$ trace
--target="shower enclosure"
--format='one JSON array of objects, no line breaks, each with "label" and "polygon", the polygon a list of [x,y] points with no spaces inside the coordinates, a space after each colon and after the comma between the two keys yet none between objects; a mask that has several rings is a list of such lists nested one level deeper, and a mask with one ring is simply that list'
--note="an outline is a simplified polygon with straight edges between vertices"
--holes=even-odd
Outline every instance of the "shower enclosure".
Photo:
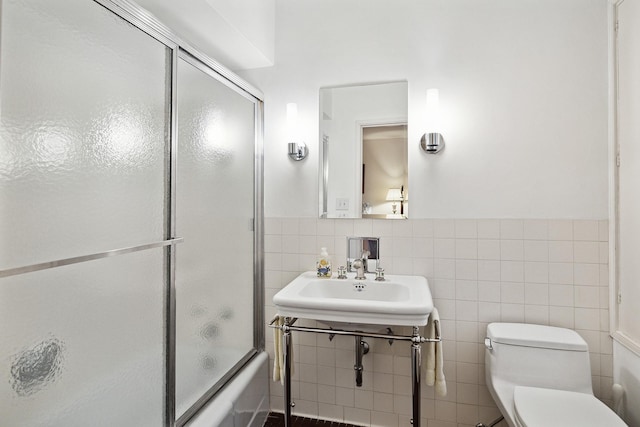
[{"label": "shower enclosure", "polygon": [[0,423],[4,426],[183,426],[264,347],[262,303],[262,94],[181,40],[136,5],[120,0],[0,0]]}]

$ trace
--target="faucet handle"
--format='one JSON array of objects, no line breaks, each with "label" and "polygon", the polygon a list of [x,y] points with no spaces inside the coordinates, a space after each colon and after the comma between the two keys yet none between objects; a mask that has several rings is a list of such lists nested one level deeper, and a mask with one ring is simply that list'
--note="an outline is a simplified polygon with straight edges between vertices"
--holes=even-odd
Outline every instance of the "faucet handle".
[{"label": "faucet handle", "polygon": [[384,276],[384,270],[382,267],[378,267],[377,269],[376,267],[376,276],[375,280],[378,281],[384,281],[386,280]]},{"label": "faucet handle", "polygon": [[344,266],[339,266],[338,269],[338,279],[345,279],[347,278],[346,273],[346,267]]}]

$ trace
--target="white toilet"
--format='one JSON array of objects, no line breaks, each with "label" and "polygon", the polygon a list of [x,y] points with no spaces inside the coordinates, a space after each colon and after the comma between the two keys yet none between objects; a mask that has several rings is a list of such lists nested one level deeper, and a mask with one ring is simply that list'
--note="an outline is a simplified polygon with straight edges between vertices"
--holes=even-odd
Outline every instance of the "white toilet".
[{"label": "white toilet", "polygon": [[511,323],[490,323],[487,328],[485,367],[487,387],[509,426],[514,427],[609,427],[628,426],[615,413],[593,395],[589,354],[586,342],[573,330],[539,325]]}]

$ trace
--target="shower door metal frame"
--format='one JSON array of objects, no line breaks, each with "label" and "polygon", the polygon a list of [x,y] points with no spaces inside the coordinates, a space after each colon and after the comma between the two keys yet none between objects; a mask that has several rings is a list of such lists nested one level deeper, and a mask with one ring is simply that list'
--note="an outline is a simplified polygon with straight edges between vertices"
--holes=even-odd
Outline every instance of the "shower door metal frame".
[{"label": "shower door metal frame", "polygon": [[253,328],[254,332],[254,347],[228,371],[183,414],[176,421],[176,426],[183,426],[223,388],[239,371],[245,365],[264,347],[264,322],[262,274],[263,254],[262,229],[263,225],[262,192],[262,103],[253,95],[243,90],[239,90],[238,86],[219,74],[200,58],[179,46],[177,57],[234,91],[248,100],[254,102],[255,150],[254,163],[254,216],[251,226],[254,236],[254,281],[253,304],[258,306],[260,310],[254,310]]},{"label": "shower door metal frame", "polygon": [[[36,271],[159,247],[164,247],[165,286],[164,290],[165,356],[164,425],[170,427],[182,426],[213,398],[218,391],[238,373],[240,369],[260,351],[264,349],[265,335],[263,301],[264,297],[263,284],[264,278],[263,269],[264,259],[263,224],[263,95],[261,91],[246,82],[222,65],[180,38],[144,9],[126,0],[92,0],[167,47],[170,52],[167,59],[167,96],[166,115],[167,137],[165,141],[165,229],[162,241],[138,246],[4,270],[0,270],[0,277],[4,277]],[[178,419],[176,419],[176,291],[175,282],[176,244],[182,242],[182,238],[176,236],[176,220],[177,112],[177,66],[179,58],[188,58],[197,63],[200,69],[254,103],[255,148],[254,153],[254,216],[253,221],[254,245],[253,249],[254,265],[254,290],[253,349],[230,370]]]}]

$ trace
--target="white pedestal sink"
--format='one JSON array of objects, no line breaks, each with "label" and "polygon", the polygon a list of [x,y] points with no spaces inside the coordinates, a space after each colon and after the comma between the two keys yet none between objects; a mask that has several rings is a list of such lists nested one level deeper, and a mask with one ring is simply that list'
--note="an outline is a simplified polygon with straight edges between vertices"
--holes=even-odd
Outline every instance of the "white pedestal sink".
[{"label": "white pedestal sink", "polygon": [[333,326],[338,325],[359,330],[378,330],[393,326],[423,326],[427,324],[429,315],[433,310],[433,303],[427,279],[421,276],[401,275],[387,275],[385,281],[376,281],[373,275],[367,275],[367,280],[355,280],[352,273],[348,279],[318,278],[315,271],[308,271],[300,275],[275,295],[273,301],[280,316],[311,319]]}]

